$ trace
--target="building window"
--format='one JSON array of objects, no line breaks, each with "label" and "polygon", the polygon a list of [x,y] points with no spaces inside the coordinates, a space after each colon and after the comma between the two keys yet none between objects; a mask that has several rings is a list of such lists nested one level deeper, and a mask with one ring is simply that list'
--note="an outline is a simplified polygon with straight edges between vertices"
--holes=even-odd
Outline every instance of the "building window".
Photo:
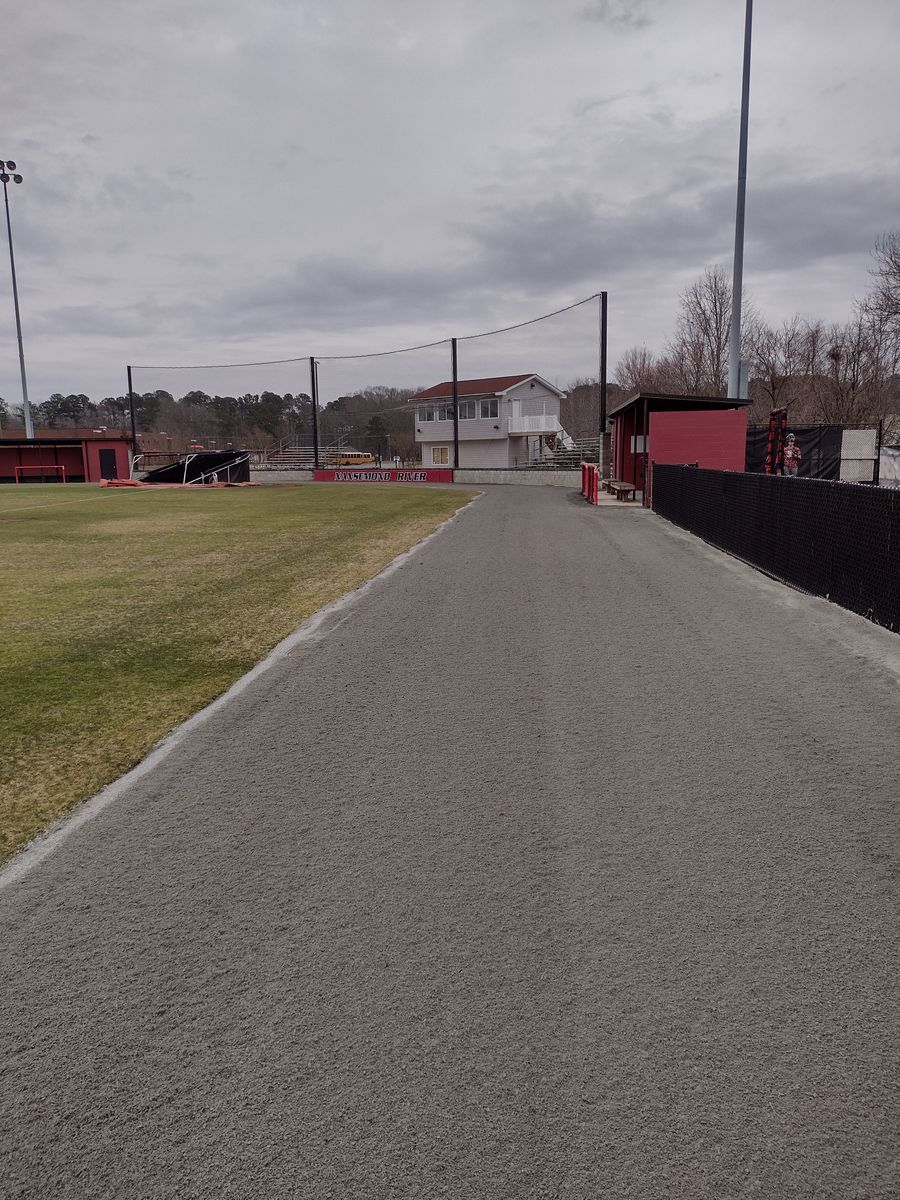
[{"label": "building window", "polygon": [[442,406],[438,408],[438,420],[453,420],[453,404]]},{"label": "building window", "polygon": [[443,465],[445,466],[449,464],[449,448],[445,446],[434,446],[432,449],[432,465],[439,466]]},{"label": "building window", "polygon": [[421,423],[434,421],[435,416],[433,407],[420,407],[418,410],[418,421]]},{"label": "building window", "polygon": [[469,401],[461,401],[459,404],[459,420],[476,419],[476,403],[473,399]]},{"label": "building window", "polygon": [[497,419],[499,411],[498,404],[498,400],[496,397],[491,399],[481,400],[480,405],[480,417],[483,419]]}]

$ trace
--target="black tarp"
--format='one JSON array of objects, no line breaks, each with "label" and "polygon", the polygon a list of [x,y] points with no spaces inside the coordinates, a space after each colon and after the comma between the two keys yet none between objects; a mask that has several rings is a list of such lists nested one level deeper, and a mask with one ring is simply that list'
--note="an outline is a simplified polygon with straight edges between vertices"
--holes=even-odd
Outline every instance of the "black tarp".
[{"label": "black tarp", "polygon": [[218,482],[250,482],[250,462],[248,450],[231,450],[222,451],[195,451],[175,463],[152,470],[142,476],[142,483],[193,483],[207,477],[203,482],[209,482],[212,472],[218,475]]},{"label": "black tarp", "polygon": [[[786,432],[794,434],[801,453],[799,472],[800,477],[836,480],[840,478],[842,439],[843,427],[839,425],[789,425]],[[768,431],[768,426],[752,425],[747,429],[746,460],[746,471],[756,473],[764,472]]]}]

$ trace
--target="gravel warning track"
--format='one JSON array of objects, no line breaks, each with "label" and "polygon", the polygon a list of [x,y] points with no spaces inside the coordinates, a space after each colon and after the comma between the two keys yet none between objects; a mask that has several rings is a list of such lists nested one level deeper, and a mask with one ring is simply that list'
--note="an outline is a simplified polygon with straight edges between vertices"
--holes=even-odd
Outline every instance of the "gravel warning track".
[{"label": "gravel warning track", "polygon": [[0,1192],[9,1197],[517,1198],[892,1197],[900,1194],[900,1013],[900,775],[897,637],[767,580],[639,509],[591,509],[561,489],[495,487],[344,613],[326,636],[299,647],[250,685],[118,799],[0,894],[3,1002],[0,1006]]}]

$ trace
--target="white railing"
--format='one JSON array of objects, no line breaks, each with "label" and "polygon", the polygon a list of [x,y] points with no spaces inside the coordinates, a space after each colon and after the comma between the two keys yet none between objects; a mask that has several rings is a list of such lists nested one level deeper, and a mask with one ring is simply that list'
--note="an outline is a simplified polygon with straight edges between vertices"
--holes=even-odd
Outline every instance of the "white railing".
[{"label": "white railing", "polygon": [[558,417],[548,414],[545,415],[510,417],[508,429],[510,435],[559,433],[562,429]]}]

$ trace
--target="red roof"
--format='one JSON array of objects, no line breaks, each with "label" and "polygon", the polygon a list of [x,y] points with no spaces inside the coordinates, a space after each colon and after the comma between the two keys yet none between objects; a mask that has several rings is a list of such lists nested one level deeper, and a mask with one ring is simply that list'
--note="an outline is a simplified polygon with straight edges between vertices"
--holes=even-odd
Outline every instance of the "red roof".
[{"label": "red roof", "polygon": [[[457,393],[459,397],[490,395],[503,391],[534,377],[533,373],[510,376],[465,380],[457,380]],[[435,385],[411,398],[416,401],[422,400],[452,397],[452,380]]]}]

